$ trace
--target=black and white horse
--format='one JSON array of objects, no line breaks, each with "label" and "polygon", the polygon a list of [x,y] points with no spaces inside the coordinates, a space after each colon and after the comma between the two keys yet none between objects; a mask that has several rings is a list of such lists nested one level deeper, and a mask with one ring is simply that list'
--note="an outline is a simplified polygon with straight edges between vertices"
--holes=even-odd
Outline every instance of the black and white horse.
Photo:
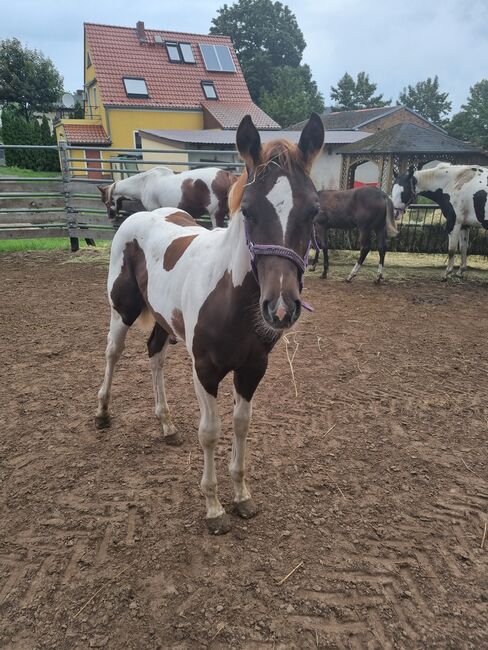
[{"label": "black and white horse", "polygon": [[457,274],[461,278],[467,267],[467,254],[469,238],[469,226],[481,226],[488,230],[488,169],[475,165],[452,165],[448,163],[442,163],[433,168],[416,171],[412,165],[407,173],[396,176],[392,190],[392,202],[397,213],[402,213],[417,195],[425,196],[438,204],[447,222],[446,226],[449,238],[448,253],[448,265],[443,279],[446,280],[453,270],[455,255],[459,246],[461,257],[461,264]]}]

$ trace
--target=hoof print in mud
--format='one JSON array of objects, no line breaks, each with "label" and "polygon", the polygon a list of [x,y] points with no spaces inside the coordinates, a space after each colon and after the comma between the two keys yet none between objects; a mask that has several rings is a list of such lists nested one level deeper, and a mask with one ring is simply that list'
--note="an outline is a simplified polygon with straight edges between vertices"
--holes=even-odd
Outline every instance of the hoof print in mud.
[{"label": "hoof print in mud", "polygon": [[225,513],[218,517],[206,519],[206,525],[209,533],[215,535],[219,535],[226,534],[231,528],[229,516]]}]

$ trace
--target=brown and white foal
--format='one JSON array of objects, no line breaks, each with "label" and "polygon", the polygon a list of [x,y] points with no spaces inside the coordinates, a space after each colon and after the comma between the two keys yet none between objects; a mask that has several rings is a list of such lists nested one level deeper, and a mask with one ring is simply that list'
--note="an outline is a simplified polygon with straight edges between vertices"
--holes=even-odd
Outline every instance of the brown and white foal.
[{"label": "brown and white foal", "polygon": [[252,397],[266,371],[269,354],[282,332],[298,319],[301,309],[300,293],[305,258],[308,254],[313,219],[318,210],[318,196],[307,172],[322,146],[324,135],[322,121],[313,113],[301,135],[298,147],[284,140],[273,141],[262,147],[259,134],[248,115],[243,119],[237,131],[237,147],[247,169],[236,183],[230,197],[231,222],[228,228],[210,231],[198,226],[187,213],[170,208],[134,214],[123,223],[113,238],[108,281],[111,320],[106,353],[107,365],[96,417],[97,427],[109,426],[108,406],[114,367],[122,352],[127,331],[140,316],[150,317],[154,325],[148,345],[156,402],[156,416],[160,419],[165,439],[170,445],[179,443],[165,397],[162,367],[168,343],[173,337],[184,342],[192,359],[194,384],[201,411],[199,438],[204,454],[204,468],[201,488],[206,498],[208,529],[215,534],[228,532],[231,524],[218,498],[214,453],[221,431],[217,402],[218,383],[230,372],[234,372],[234,439],[230,471],[234,486],[235,510],[244,518],[252,517],[258,511],[245,482],[245,449],[251,414]]}]

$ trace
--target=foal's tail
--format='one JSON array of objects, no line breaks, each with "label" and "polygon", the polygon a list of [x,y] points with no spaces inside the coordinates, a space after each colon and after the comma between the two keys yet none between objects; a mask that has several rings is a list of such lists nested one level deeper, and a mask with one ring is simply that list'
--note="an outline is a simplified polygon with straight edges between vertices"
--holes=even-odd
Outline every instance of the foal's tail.
[{"label": "foal's tail", "polygon": [[397,237],[398,233],[394,218],[394,207],[391,199],[387,196],[385,196],[386,226],[386,232],[388,237],[390,238]]}]

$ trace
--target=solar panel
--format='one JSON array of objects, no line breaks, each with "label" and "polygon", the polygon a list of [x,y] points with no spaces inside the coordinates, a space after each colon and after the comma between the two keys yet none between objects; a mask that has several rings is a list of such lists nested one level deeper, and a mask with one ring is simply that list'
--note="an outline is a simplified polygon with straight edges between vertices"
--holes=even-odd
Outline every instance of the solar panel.
[{"label": "solar panel", "polygon": [[216,46],[208,44],[199,44],[200,49],[205,63],[206,69],[210,71],[216,71],[235,72],[235,66],[228,46],[218,45]]}]

